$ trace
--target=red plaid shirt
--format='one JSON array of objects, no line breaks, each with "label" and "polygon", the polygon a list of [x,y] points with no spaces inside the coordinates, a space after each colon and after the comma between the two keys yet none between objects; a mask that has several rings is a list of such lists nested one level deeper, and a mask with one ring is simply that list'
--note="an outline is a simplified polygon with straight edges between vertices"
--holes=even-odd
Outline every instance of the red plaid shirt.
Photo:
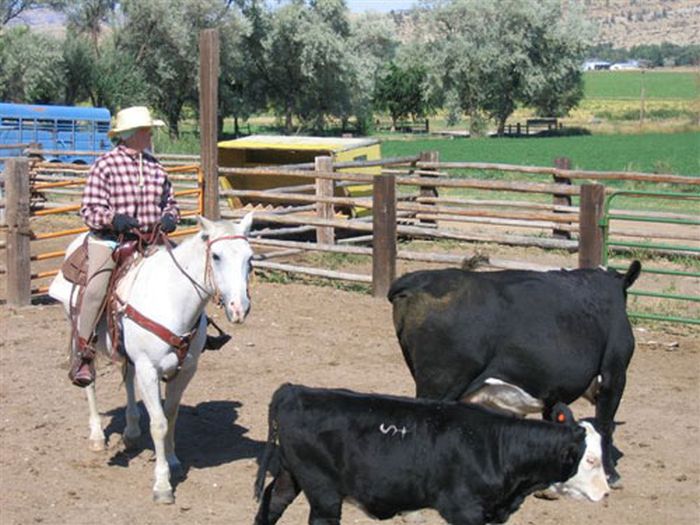
[{"label": "red plaid shirt", "polygon": [[85,223],[93,230],[107,230],[111,228],[112,220],[115,214],[126,214],[138,219],[141,231],[147,231],[160,221],[162,216],[167,213],[178,219],[179,211],[174,197],[172,185],[160,163],[152,156],[146,153],[141,154],[120,144],[111,151],[97,158],[90,170],[84,191],[80,213]]}]

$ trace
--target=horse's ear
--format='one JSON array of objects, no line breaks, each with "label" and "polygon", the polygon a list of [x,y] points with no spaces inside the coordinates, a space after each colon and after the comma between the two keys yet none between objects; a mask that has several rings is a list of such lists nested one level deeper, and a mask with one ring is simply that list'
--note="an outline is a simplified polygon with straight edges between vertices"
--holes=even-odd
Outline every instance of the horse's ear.
[{"label": "horse's ear", "polygon": [[215,223],[201,215],[198,217],[198,221],[201,231],[203,240],[207,240],[211,234],[214,228]]},{"label": "horse's ear", "polygon": [[253,211],[249,211],[240,222],[238,226],[240,230],[242,235],[248,236],[252,225],[253,219]]},{"label": "horse's ear", "polygon": [[214,226],[214,222],[210,220],[205,217],[200,215],[199,217],[198,215],[198,222],[200,227],[203,232],[208,233],[212,230]]}]

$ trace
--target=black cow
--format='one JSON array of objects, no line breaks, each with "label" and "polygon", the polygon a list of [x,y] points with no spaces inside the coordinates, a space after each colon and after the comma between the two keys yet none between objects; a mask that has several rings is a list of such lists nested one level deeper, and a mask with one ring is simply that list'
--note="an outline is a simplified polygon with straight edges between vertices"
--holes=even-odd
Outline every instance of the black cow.
[{"label": "black cow", "polygon": [[570,403],[583,395],[596,405],[596,426],[602,437],[604,465],[611,485],[619,481],[612,454],[614,419],[625,387],[627,367],[633,354],[634,338],[626,312],[626,291],[638,277],[642,266],[635,260],[625,274],[597,269],[540,272],[524,271],[473,272],[456,268],[408,273],[393,282],[387,297],[393,304],[394,325],[404,357],[414,379],[418,397],[481,403],[517,414],[542,411],[546,417],[556,402]]},{"label": "black cow", "polygon": [[[601,460],[600,436],[587,421],[577,426],[565,404],[557,407],[557,419],[569,421],[564,425],[544,421],[524,420],[496,413],[482,407],[460,403],[362,394],[340,389],[317,389],[288,384],[280,387],[273,396],[269,411],[269,437],[256,480],[256,496],[261,499],[255,525],[273,525],[302,490],[310,505],[309,524],[314,525],[336,525],[340,523],[343,499],[349,499],[375,518],[388,519],[400,512],[428,508],[436,509],[444,519],[455,525],[476,525],[505,522],[529,493],[553,485],[554,490],[598,501],[609,492]],[[273,479],[263,491],[267,469],[273,473]]]}]

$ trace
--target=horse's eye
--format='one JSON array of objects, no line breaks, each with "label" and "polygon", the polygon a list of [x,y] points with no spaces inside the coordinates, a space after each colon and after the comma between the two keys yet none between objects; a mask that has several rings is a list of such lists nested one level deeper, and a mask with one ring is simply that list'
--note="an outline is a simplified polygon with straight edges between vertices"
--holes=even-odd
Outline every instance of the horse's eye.
[{"label": "horse's eye", "polygon": [[213,260],[218,262],[220,260],[220,256],[219,255],[214,253],[213,255],[212,253],[212,258]]}]

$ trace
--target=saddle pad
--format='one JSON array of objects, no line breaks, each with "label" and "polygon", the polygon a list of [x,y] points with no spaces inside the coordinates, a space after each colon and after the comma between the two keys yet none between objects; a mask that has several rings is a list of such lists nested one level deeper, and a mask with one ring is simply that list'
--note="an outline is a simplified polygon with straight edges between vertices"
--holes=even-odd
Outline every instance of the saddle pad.
[{"label": "saddle pad", "polygon": [[87,257],[88,255],[86,243],[82,243],[66,258],[61,268],[61,271],[65,279],[72,283],[81,286],[86,285],[88,265]]}]

